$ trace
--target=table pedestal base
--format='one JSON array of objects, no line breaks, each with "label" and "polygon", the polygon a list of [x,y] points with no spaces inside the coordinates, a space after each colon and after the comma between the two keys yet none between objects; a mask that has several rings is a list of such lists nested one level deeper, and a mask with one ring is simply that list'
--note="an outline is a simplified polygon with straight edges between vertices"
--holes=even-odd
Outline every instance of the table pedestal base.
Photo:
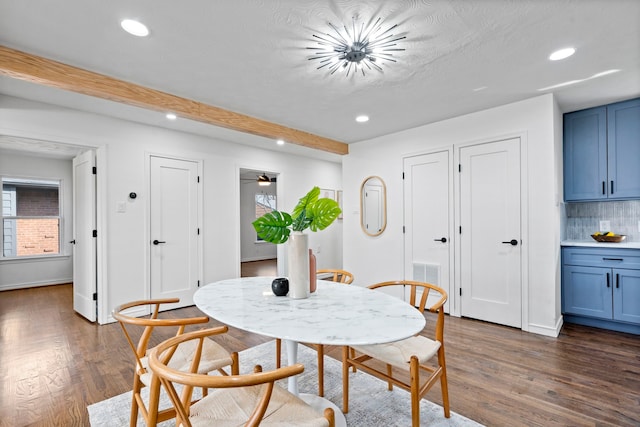
[{"label": "table pedestal base", "polygon": [[342,411],[332,402],[322,397],[312,394],[302,393],[298,396],[311,406],[322,413],[326,408],[330,407],[334,410],[335,418],[335,427],[346,427],[346,420],[344,415]]}]

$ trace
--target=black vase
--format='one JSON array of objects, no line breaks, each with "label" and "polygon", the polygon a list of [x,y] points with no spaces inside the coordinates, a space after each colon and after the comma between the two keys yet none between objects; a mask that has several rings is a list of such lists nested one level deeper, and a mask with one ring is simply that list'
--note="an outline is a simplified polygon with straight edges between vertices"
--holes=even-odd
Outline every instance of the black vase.
[{"label": "black vase", "polygon": [[277,296],[286,296],[289,291],[289,282],[287,278],[277,278],[272,281],[272,285],[271,285],[273,293]]}]

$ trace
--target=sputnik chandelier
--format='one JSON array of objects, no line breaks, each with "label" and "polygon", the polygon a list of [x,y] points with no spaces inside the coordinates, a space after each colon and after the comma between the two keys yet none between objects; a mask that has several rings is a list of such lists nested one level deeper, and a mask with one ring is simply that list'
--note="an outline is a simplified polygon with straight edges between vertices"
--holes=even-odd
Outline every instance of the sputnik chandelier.
[{"label": "sputnik chandelier", "polygon": [[344,71],[347,76],[360,72],[365,76],[365,71],[377,70],[383,72],[382,66],[386,62],[397,62],[392,53],[406,50],[398,47],[396,42],[406,38],[406,36],[397,36],[391,32],[399,26],[396,24],[384,30],[382,21],[379,17],[372,25],[366,26],[364,22],[358,27],[354,16],[351,30],[345,24],[343,32],[330,22],[329,25],[333,31],[319,35],[313,34],[317,46],[306,48],[314,51],[314,55],[307,59],[312,60],[318,60],[320,64],[317,69],[327,68],[331,76],[338,71]]}]

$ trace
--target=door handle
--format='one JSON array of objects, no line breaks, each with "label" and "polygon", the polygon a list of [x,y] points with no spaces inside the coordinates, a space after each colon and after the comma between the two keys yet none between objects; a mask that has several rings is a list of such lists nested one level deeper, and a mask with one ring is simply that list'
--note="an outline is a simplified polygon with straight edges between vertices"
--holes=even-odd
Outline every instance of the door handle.
[{"label": "door handle", "polygon": [[504,241],[501,243],[505,244],[509,244],[513,246],[516,246],[518,243],[519,242],[515,239],[513,239],[509,241]]},{"label": "door handle", "polygon": [[434,241],[439,241],[443,243],[446,243],[447,241],[448,240],[444,237],[443,237],[439,239],[434,239]]},{"label": "door handle", "polygon": [[76,240],[74,240],[76,239],[72,240],[68,243],[73,244],[75,245],[76,244]]},{"label": "door handle", "polygon": [[620,274],[616,273],[616,288],[619,288],[619,275]]},{"label": "door handle", "polygon": [[610,286],[610,273],[606,273],[606,285],[608,289]]},{"label": "door handle", "polygon": [[155,245],[162,244],[166,243],[166,241],[160,241],[156,239],[155,241],[154,239],[152,243]]}]

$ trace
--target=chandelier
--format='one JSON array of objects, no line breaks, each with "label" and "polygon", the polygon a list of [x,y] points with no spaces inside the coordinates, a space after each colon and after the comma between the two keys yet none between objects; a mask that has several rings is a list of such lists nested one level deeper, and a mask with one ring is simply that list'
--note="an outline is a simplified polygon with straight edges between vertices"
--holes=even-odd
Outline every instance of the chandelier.
[{"label": "chandelier", "polygon": [[314,51],[314,55],[307,59],[312,60],[317,60],[320,64],[317,69],[327,68],[331,75],[340,70],[346,72],[346,76],[360,72],[365,76],[365,70],[370,71],[375,69],[382,72],[382,65],[386,62],[397,62],[392,53],[406,50],[398,47],[396,42],[406,38],[406,36],[397,36],[391,32],[399,26],[397,24],[384,29],[381,17],[371,25],[367,26],[363,23],[358,27],[355,16],[352,21],[352,26],[350,30],[345,24],[343,32],[330,22],[329,25],[333,31],[319,35],[313,34],[316,41],[315,46],[306,48]]}]

